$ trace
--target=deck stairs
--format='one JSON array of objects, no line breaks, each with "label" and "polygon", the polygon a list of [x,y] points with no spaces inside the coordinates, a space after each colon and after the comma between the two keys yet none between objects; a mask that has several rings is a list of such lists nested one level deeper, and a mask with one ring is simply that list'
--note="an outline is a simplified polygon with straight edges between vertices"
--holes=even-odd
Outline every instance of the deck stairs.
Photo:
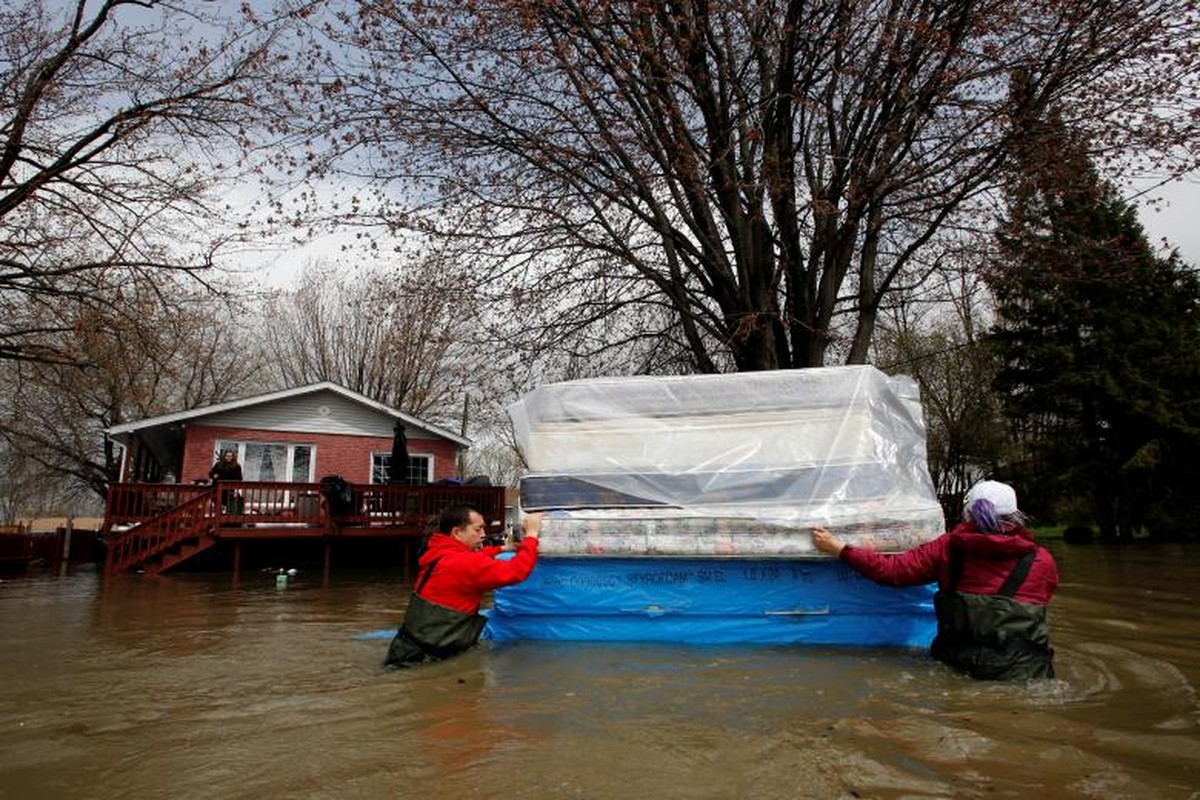
[{"label": "deck stairs", "polygon": [[106,570],[109,574],[139,571],[149,574],[160,574],[176,567],[215,545],[214,527],[215,521],[215,490],[208,490],[127,529],[112,533],[109,539],[109,552]]}]

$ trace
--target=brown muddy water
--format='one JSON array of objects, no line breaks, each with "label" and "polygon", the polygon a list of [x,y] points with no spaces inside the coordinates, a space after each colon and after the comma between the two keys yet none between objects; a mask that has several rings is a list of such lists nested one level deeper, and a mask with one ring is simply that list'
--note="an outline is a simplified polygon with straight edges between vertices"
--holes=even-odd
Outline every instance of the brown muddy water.
[{"label": "brown muddy water", "polygon": [[244,575],[236,588],[227,576],[127,577],[103,586],[96,573],[6,578],[0,583],[0,798],[431,798],[1128,798],[1200,798],[1200,597],[1200,547],[1055,547],[1064,579],[1051,615],[1059,679],[1031,685],[975,684],[920,654],[896,650],[702,647],[526,642],[481,648],[456,660],[415,671],[388,673],[379,668],[387,640],[360,640],[355,635],[396,624],[409,589],[388,575],[335,574],[328,586],[305,574],[281,591],[270,574]]}]

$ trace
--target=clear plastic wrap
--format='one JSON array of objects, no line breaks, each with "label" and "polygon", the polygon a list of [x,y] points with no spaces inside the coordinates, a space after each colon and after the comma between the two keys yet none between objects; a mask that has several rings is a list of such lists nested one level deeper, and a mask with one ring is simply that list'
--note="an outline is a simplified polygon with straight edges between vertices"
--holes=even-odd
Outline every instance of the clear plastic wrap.
[{"label": "clear plastic wrap", "polygon": [[531,471],[520,482],[522,509],[546,511],[541,547],[544,555],[791,556],[812,554],[810,528],[826,524],[848,541],[898,551],[941,534],[944,522],[926,465],[925,431],[916,383],[905,377],[891,377],[870,366],[857,366],[698,376],[605,378],[542,385],[509,407],[518,445]]}]

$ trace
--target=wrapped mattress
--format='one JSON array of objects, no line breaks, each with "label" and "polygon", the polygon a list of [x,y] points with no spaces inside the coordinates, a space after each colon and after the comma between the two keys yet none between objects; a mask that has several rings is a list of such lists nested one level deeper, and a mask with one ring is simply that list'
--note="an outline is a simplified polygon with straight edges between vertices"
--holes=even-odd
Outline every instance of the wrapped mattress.
[{"label": "wrapped mattress", "polygon": [[546,511],[540,549],[545,556],[811,556],[811,527],[827,525],[846,541],[888,550],[904,549],[942,534],[943,518],[926,465],[925,430],[915,382],[905,377],[890,377],[871,366],[695,376],[602,378],[542,385],[508,408],[518,443],[530,471],[520,482],[521,508]]}]

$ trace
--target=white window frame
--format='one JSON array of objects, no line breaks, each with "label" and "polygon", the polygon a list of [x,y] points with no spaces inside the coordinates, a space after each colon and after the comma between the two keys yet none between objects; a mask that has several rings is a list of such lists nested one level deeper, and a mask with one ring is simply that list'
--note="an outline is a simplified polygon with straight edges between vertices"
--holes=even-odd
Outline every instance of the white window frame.
[{"label": "white window frame", "polygon": [[[390,462],[391,452],[390,451],[373,451],[370,456],[369,480],[371,484],[377,484],[377,470],[376,465],[377,459],[388,459]],[[425,477],[426,482],[432,482],[432,476],[434,473],[434,455],[426,453],[410,453],[410,459],[414,460],[419,459],[424,459],[426,464]]]},{"label": "white window frame", "polygon": [[[268,447],[282,447],[286,448],[285,469],[285,477],[278,482],[301,483],[311,483],[315,481],[315,471],[317,459],[317,444],[307,442],[276,442],[252,440],[248,441],[227,439],[218,439],[216,443],[216,450],[213,461],[219,460],[222,451],[231,447],[235,448],[238,456],[238,460],[244,471],[247,460],[247,446],[252,445]],[[304,447],[309,449],[309,474],[298,480],[293,474],[293,469],[295,457],[295,448]]]}]

